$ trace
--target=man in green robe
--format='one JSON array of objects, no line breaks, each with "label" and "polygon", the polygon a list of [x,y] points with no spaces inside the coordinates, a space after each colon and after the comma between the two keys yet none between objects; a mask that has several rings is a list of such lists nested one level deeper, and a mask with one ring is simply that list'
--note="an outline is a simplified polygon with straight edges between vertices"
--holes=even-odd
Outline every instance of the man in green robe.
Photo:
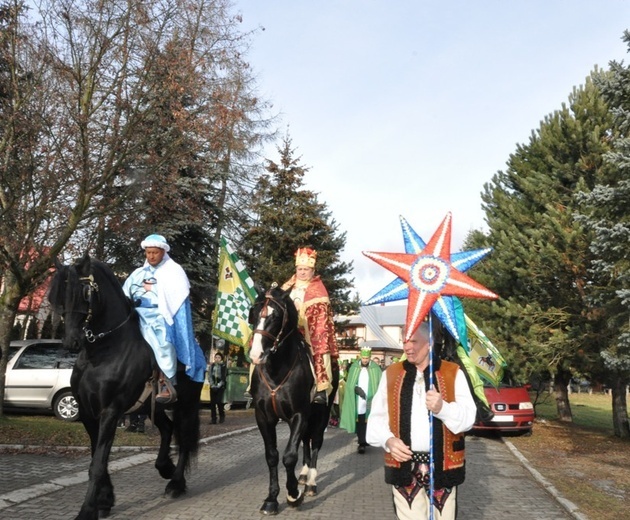
[{"label": "man in green robe", "polygon": [[367,421],[369,416],[371,401],[377,390],[382,373],[380,365],[371,360],[371,349],[363,347],[360,353],[360,358],[354,361],[349,368],[347,381],[345,387],[345,393],[341,409],[341,416],[340,427],[351,433],[357,433],[358,453],[363,454],[367,445],[366,436]]}]

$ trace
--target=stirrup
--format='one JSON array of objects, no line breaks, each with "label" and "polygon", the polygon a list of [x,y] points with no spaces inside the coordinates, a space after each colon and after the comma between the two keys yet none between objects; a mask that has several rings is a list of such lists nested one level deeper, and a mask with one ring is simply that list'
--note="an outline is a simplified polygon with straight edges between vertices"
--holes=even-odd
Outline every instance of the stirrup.
[{"label": "stirrup", "polygon": [[160,378],[159,383],[160,392],[156,395],[155,400],[157,403],[164,404],[171,404],[177,402],[177,393],[175,388],[167,377],[163,376],[165,377]]}]

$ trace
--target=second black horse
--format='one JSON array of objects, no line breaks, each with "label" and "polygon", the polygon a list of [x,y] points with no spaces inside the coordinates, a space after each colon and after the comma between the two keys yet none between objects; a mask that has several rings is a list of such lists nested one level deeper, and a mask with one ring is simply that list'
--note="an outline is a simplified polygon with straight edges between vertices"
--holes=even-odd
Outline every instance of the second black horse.
[{"label": "second black horse", "polygon": [[[264,514],[278,514],[277,498],[280,490],[278,474],[279,454],[277,443],[276,425],[281,420],[287,423],[290,430],[289,439],[283,454],[282,461],[287,473],[287,503],[295,508],[301,504],[306,494],[317,494],[316,466],[339,378],[338,366],[335,359],[333,369],[333,390],[329,397],[327,405],[312,404],[314,377],[310,349],[298,327],[298,314],[289,293],[274,286],[268,291],[259,295],[250,312],[249,321],[254,328],[250,357],[256,366],[252,374],[251,389],[257,424],[264,441],[266,461],[269,469],[269,491],[260,510]],[[295,473],[301,441],[304,448],[304,466],[299,482]],[[306,484],[305,492],[299,489],[300,482]]]}]

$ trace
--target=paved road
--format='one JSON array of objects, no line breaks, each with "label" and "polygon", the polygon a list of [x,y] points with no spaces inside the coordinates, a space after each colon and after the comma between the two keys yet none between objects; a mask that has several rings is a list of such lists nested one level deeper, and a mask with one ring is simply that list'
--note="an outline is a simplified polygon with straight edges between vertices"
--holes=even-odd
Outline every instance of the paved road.
[{"label": "paved road", "polygon": [[[116,454],[110,465],[117,501],[110,519],[184,520],[234,520],[261,519],[259,509],[266,495],[268,480],[261,437],[256,429],[248,429],[237,434],[211,439],[201,448],[197,462],[189,477],[187,495],[177,500],[162,498],[165,483],[153,468],[154,452]],[[468,520],[500,519],[537,520],[564,520],[584,517],[570,515],[565,507],[544,488],[501,440],[472,436],[467,439],[467,480],[460,489],[458,518]],[[319,466],[319,495],[307,498],[297,511],[281,503],[279,518],[304,520],[339,518],[346,520],[394,519],[389,487],[383,481],[382,452],[370,447],[364,456],[356,453],[354,437],[342,430],[329,428]],[[86,483],[88,458],[84,455],[38,455],[1,453],[0,458],[0,519],[51,520],[75,518],[87,487]],[[279,425],[279,438],[281,443],[287,439],[288,427]]]}]

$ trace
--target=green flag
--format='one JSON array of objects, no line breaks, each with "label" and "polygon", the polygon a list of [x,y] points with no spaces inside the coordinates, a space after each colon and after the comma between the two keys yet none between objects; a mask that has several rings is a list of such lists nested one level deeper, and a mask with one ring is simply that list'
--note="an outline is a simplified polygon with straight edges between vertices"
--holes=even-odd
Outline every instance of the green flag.
[{"label": "green flag", "polygon": [[248,321],[249,310],[256,298],[256,293],[253,282],[242,263],[230,245],[223,237],[220,244],[219,276],[216,305],[213,316],[213,334],[233,344],[248,348],[252,331]]},{"label": "green flag", "polygon": [[503,357],[498,350],[479,328],[475,324],[468,316],[465,316],[466,324],[468,330],[469,350],[469,355],[480,377],[497,388],[503,377],[504,368],[506,367],[506,363]]}]

